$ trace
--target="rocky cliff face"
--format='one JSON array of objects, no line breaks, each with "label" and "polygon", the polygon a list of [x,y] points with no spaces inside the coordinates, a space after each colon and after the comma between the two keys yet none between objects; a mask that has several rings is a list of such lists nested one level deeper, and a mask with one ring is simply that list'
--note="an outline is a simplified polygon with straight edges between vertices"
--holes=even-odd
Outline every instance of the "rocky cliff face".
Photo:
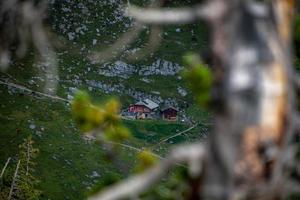
[{"label": "rocky cliff face", "polygon": [[106,63],[98,69],[98,74],[110,77],[119,77],[127,79],[128,78],[133,74],[137,74],[141,76],[159,75],[168,76],[172,76],[177,75],[179,71],[183,69],[183,67],[176,63],[175,63],[158,58],[156,61],[149,65],[136,66],[129,64],[126,63],[122,61],[118,61],[111,63]]},{"label": "rocky cliff face", "polygon": [[[160,47],[150,56],[138,61],[137,63],[128,63],[125,58],[138,51],[142,50],[148,44],[148,40],[151,32],[151,27],[144,26],[140,36],[129,45],[120,47],[125,50],[121,55],[103,63],[105,64],[95,64],[88,59],[93,52],[100,52],[112,46],[124,33],[128,32],[133,25],[132,20],[124,15],[122,0],[89,0],[76,2],[69,0],[60,1],[58,0],[50,0],[49,10],[51,14],[52,30],[60,36],[59,40],[64,49],[57,51],[60,67],[59,83],[66,98],[72,98],[73,94],[68,88],[87,89],[93,94],[97,95],[97,91],[107,94],[116,94],[120,96],[133,97],[132,101],[147,98],[151,99],[158,102],[171,101],[175,104],[179,101],[183,102],[190,101],[189,93],[180,75],[180,71],[184,68],[181,59],[185,52],[193,51],[199,48],[200,41],[195,42],[195,35],[201,35],[202,31],[197,30],[194,25],[165,27],[158,36],[161,40]],[[132,2],[140,4],[142,1],[141,1]]]}]

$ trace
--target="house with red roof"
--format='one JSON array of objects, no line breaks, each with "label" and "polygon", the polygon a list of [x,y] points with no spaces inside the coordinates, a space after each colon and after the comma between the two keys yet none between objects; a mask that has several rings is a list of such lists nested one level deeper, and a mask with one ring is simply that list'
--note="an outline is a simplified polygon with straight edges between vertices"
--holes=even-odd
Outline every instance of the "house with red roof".
[{"label": "house with red roof", "polygon": [[139,101],[134,104],[131,104],[128,108],[128,112],[130,113],[132,113],[137,117],[135,118],[140,119],[151,118],[151,114],[157,111],[159,107],[159,105],[153,101],[149,99],[144,99],[146,100]]}]

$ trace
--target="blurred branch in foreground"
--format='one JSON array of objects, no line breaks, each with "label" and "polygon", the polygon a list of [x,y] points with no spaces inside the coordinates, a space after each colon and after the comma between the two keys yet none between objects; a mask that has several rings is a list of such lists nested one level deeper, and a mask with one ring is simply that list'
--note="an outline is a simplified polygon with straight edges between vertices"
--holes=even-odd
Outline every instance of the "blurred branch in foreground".
[{"label": "blurred branch in foreground", "polygon": [[142,193],[149,189],[152,185],[160,181],[162,177],[166,175],[169,171],[171,169],[180,163],[188,163],[190,167],[189,170],[191,176],[198,176],[201,172],[202,166],[198,164],[202,162],[204,155],[204,150],[200,143],[191,145],[177,147],[177,148],[172,151],[168,158],[163,160],[156,166],[139,175],[137,175],[130,177],[123,182],[117,184],[113,186],[108,188],[101,193],[95,195],[89,198],[89,200],[99,200],[97,199],[105,200],[109,200],[129,198],[133,198],[137,197]]},{"label": "blurred branch in foreground", "polygon": [[0,2],[0,70],[5,71],[9,66],[13,57],[23,58],[32,43],[40,58],[45,69],[46,78],[45,85],[45,91],[48,93],[55,93],[56,89],[58,73],[57,70],[57,61],[56,56],[47,37],[47,33],[44,27],[44,21],[47,5],[46,1],[42,0],[34,1],[36,0],[4,0]]}]

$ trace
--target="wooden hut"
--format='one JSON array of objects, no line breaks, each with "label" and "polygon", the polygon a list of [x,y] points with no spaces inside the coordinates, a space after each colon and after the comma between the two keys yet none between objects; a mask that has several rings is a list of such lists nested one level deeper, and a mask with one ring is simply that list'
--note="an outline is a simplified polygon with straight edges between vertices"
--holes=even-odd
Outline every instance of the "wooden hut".
[{"label": "wooden hut", "polygon": [[177,110],[175,107],[169,106],[167,107],[166,107],[162,109],[161,110],[162,119],[172,121],[177,121],[178,108]]},{"label": "wooden hut", "polygon": [[144,99],[146,100],[140,101],[138,102],[129,106],[128,111],[128,112],[132,113],[136,113],[135,114],[138,119],[142,119],[147,118],[149,117],[151,112],[156,111],[159,106],[158,104],[148,99]]}]

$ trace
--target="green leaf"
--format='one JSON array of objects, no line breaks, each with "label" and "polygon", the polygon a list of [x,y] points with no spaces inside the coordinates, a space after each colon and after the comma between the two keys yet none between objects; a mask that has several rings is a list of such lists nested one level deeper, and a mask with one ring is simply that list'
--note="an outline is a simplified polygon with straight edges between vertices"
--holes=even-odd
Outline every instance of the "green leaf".
[{"label": "green leaf", "polygon": [[187,82],[189,87],[195,96],[196,100],[200,105],[205,107],[208,106],[211,99],[210,96],[210,91],[212,83],[212,75],[211,71],[208,67],[208,66],[203,63],[198,55],[190,53],[183,57],[183,59],[187,67],[187,69],[183,71],[182,75]]},{"label": "green leaf", "polygon": [[148,150],[144,150],[140,152],[137,155],[138,162],[136,167],[135,170],[137,172],[141,172],[153,166],[157,163],[158,160],[152,152]]}]

